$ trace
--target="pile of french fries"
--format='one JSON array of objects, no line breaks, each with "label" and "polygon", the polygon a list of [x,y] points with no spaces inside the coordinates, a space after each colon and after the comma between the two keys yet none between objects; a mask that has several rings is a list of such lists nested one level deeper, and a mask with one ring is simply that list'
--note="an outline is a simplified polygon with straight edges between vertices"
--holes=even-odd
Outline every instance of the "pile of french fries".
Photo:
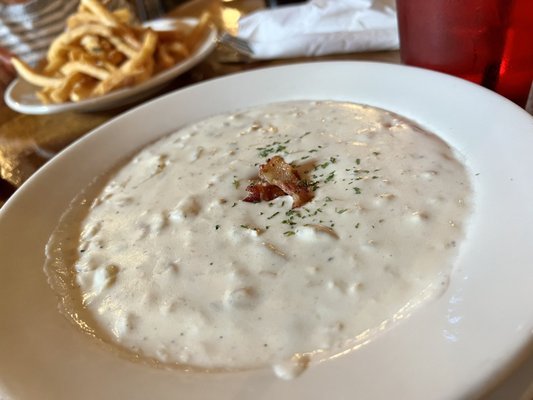
[{"label": "pile of french fries", "polygon": [[68,18],[65,31],[53,41],[49,47],[44,67],[39,71],[32,68],[16,57],[12,57],[12,62],[20,77],[39,88],[37,95],[43,103],[63,103],[69,101],[76,102],[92,97],[101,96],[114,90],[128,86],[138,85],[158,73],[169,68],[188,57],[205,36],[209,23],[207,15],[202,16],[198,24],[194,27],[183,23],[177,30],[167,31],[155,31],[133,23],[134,17],[127,8],[110,11],[97,0],[81,0],[77,12]]}]

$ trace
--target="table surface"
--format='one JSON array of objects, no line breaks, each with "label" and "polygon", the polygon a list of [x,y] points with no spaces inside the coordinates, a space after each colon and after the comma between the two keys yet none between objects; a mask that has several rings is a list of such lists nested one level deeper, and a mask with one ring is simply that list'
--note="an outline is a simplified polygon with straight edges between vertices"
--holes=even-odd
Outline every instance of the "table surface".
[{"label": "table surface", "polygon": [[[41,166],[69,144],[103,123],[137,104],[109,111],[89,113],[70,112],[50,115],[26,115],[15,112],[2,103],[0,107],[0,206]],[[247,61],[237,56],[222,45],[218,44],[215,50],[208,58],[191,70],[178,78],[155,96],[207,79],[256,68],[307,61],[340,60],[358,60],[396,63],[400,63],[399,51],[386,51],[335,55],[323,57],[276,60],[268,61]],[[264,0],[191,0],[171,11],[168,16],[177,17],[197,17],[207,10],[218,29],[236,33],[238,19],[242,15],[264,7]],[[492,394],[487,396],[487,400],[511,399],[529,400],[533,399],[533,357],[529,357],[522,367],[518,369],[507,382],[497,388]]]}]

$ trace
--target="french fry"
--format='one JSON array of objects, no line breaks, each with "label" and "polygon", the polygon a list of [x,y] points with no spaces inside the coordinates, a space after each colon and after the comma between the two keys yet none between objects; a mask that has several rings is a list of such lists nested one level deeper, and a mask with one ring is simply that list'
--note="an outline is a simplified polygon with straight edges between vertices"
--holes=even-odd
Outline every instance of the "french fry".
[{"label": "french fry", "polygon": [[187,36],[189,36],[194,28],[186,23],[178,23],[175,25],[175,29],[172,30],[158,31],[159,37],[161,41],[166,42],[183,42]]},{"label": "french fry", "polygon": [[116,27],[120,24],[116,16],[111,13],[107,8],[97,1],[93,0],[81,0],[79,5],[82,5],[88,10],[98,17],[101,22],[105,25],[111,27]]},{"label": "french fry", "polygon": [[102,61],[98,63],[107,71],[111,73],[112,73],[118,70],[117,66],[109,62],[105,61]]},{"label": "french fry", "polygon": [[48,87],[46,88],[44,88],[37,92],[36,91],[36,95],[43,104],[48,104],[52,103],[52,101],[50,97],[50,94],[53,89],[54,88]]},{"label": "french fry", "polygon": [[94,56],[98,56],[102,54],[103,50],[99,37],[95,35],[88,35],[83,37],[80,41],[80,45],[83,47],[86,52]]},{"label": "french fry", "polygon": [[68,30],[70,30],[83,25],[90,23],[99,23],[99,17],[89,12],[82,11],[72,15],[67,18],[67,23],[66,25]]},{"label": "french fry", "polygon": [[109,40],[115,47],[116,49],[125,55],[129,58],[132,58],[136,56],[137,52],[136,50],[130,47],[119,37],[110,37]]},{"label": "french fry", "polygon": [[106,55],[105,59],[110,63],[115,66],[117,66],[122,63],[125,59],[125,57],[122,53],[117,50],[114,49],[106,53]]},{"label": "french fry", "polygon": [[155,51],[157,44],[157,35],[152,29],[147,29],[143,41],[142,47],[139,52],[126,63],[124,70],[126,71],[135,69],[144,64],[148,58],[152,57]]},{"label": "french fry", "polygon": [[108,79],[102,80],[96,87],[94,91],[94,95],[103,95],[114,89],[136,82],[138,83],[142,80],[136,78],[139,76],[145,76],[142,66],[146,64],[148,59],[151,58],[155,50],[157,42],[157,33],[147,29],[141,50],[133,57],[122,65],[120,69],[110,75]]},{"label": "french fry", "polygon": [[80,4],[84,6],[94,14],[98,16],[103,24],[110,27],[116,28],[121,37],[127,42],[135,48],[139,46],[139,43],[136,38],[132,30],[128,25],[120,23],[119,19],[104,6],[96,0],[81,0]]},{"label": "french fry", "polygon": [[151,58],[148,58],[145,64],[139,69],[140,73],[137,73],[134,78],[134,84],[139,84],[145,81],[151,77],[153,73],[155,63],[154,62],[153,58],[149,57]]},{"label": "french fry", "polygon": [[164,45],[160,45],[157,50],[156,59],[157,63],[157,67],[161,70],[167,69],[176,63],[175,59],[171,56]]},{"label": "french fry", "polygon": [[205,34],[207,28],[209,24],[209,14],[205,13],[201,17],[198,23],[192,30],[188,36],[184,39],[184,43],[190,51],[194,51],[197,45],[201,40]]},{"label": "french fry", "polygon": [[[76,61],[80,61],[85,53],[81,48],[72,47],[68,52],[67,54],[68,62]],[[60,69],[66,64],[66,62],[62,62]]]},{"label": "french fry", "polygon": [[113,11],[114,18],[115,17],[120,23],[125,24],[131,24],[133,20],[134,19],[132,14],[128,8],[123,8]]},{"label": "french fry", "polygon": [[76,72],[86,74],[84,75],[90,76],[103,81],[109,78],[110,73],[104,69],[91,64],[84,62],[76,61],[72,61],[67,63],[61,68],[61,72],[65,75],[68,76]]},{"label": "french fry", "polygon": [[56,57],[51,61],[48,61],[43,70],[43,73],[48,76],[54,76],[60,69],[62,65],[68,61],[69,55],[70,54],[64,54],[64,55]]},{"label": "french fry", "polygon": [[18,74],[24,79],[28,82],[36,86],[43,87],[48,87],[55,88],[61,86],[62,80],[58,78],[50,77],[36,72],[24,62],[15,57],[11,57],[11,61]]},{"label": "french fry", "polygon": [[81,25],[69,31],[63,33],[52,42],[47,55],[48,62],[53,62],[54,58],[60,57],[62,52],[68,50],[68,45],[82,39],[82,37],[89,35],[95,35],[107,38],[111,38],[114,37],[112,30],[105,26],[94,24],[89,24],[85,25]]},{"label": "french fry", "polygon": [[83,74],[79,72],[74,72],[66,76],[66,77],[63,81],[61,86],[55,89],[50,92],[49,97],[54,103],[61,103],[69,100],[73,87],[83,79]]},{"label": "french fry", "polygon": [[83,76],[82,80],[74,85],[70,94],[70,101],[76,102],[84,100],[91,97],[94,89],[98,82],[98,81],[93,78],[87,76]]},{"label": "french fry", "polygon": [[180,56],[179,59],[183,59],[189,56],[190,55],[190,51],[189,50],[186,46],[181,43],[177,42],[171,42],[166,45],[166,49],[172,54]]}]

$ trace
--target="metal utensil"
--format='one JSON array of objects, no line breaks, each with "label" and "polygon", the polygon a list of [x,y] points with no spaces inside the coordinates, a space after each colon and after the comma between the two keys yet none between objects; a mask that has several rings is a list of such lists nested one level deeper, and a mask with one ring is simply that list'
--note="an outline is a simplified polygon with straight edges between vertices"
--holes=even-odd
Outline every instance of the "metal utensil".
[{"label": "metal utensil", "polygon": [[249,57],[253,56],[254,52],[250,45],[246,40],[232,35],[224,31],[219,38],[219,42],[230,47],[234,50],[240,53]]}]

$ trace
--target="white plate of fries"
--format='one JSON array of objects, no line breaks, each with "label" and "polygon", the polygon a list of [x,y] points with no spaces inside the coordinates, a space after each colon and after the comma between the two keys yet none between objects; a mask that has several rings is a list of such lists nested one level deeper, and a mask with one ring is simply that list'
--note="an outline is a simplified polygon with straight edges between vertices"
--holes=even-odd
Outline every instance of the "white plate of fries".
[{"label": "white plate of fries", "polygon": [[165,19],[150,21],[142,25],[135,24],[128,9],[109,11],[96,0],[81,0],[79,10],[69,17],[65,31],[52,42],[42,67],[34,69],[15,57],[11,60],[20,76],[6,89],[5,103],[16,111],[28,114],[49,114],[67,111],[98,111],[117,107],[143,99],[159,90],[173,79],[202,61],[213,49],[216,43],[216,31],[206,14],[199,19]]}]

